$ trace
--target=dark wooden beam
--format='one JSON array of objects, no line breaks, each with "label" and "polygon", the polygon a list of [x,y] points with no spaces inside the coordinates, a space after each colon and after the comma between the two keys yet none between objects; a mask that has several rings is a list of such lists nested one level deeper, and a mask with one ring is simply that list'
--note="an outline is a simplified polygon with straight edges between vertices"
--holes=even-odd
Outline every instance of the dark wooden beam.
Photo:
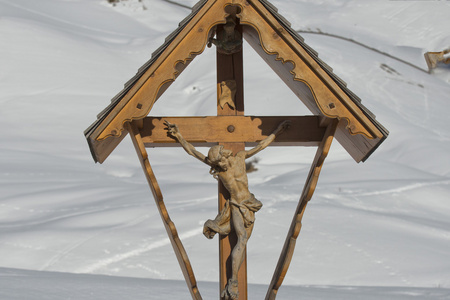
[{"label": "dark wooden beam", "polygon": [[[222,120],[219,118],[233,118],[239,116],[244,116],[244,86],[243,63],[243,53],[242,48],[238,52],[231,54],[224,54],[217,48],[216,54],[217,86],[217,120]],[[228,235],[219,235],[219,283],[221,294],[224,289],[232,273],[232,266],[231,253],[237,242],[237,236],[233,229]],[[229,80],[235,81],[236,85],[236,92],[234,102],[235,107],[233,108],[226,104],[222,108],[220,104],[221,90],[221,83]],[[244,259],[240,267],[238,274],[239,299],[243,300],[248,300],[247,279],[247,270],[246,253]],[[245,143],[234,138],[229,141],[216,139],[216,141],[226,149],[231,150],[234,154],[245,149]],[[227,126],[221,130],[222,136],[230,135],[235,136],[246,128],[239,125],[221,123],[218,127]],[[226,201],[230,196],[228,191],[219,179],[218,190],[218,204],[219,212],[224,208]],[[237,25],[235,29],[239,32],[240,37],[235,36],[236,39],[240,39],[242,44],[242,27]],[[224,30],[223,26],[218,26],[216,38],[220,36],[222,30]],[[228,11],[231,15],[235,16],[237,11]],[[230,133],[231,129],[229,126],[234,126],[234,131]],[[235,10],[236,8],[229,7],[229,9]],[[235,129],[240,127],[240,131]],[[237,22],[236,17],[233,17]],[[224,300],[224,297],[219,298]]]}]

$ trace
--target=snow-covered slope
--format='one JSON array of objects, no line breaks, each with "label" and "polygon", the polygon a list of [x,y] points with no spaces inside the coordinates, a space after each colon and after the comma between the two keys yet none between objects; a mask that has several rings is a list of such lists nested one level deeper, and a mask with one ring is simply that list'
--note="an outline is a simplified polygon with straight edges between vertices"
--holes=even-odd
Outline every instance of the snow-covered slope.
[{"label": "snow-covered slope", "polygon": [[[183,281],[150,279],[126,277],[41,271],[37,271],[0,268],[0,275],[2,279],[0,283],[0,298],[11,300],[51,300],[72,299],[95,300],[121,300],[125,299],[144,300],[177,299],[189,299],[190,296]],[[364,299],[371,300],[387,299],[392,300],[420,299],[433,300],[448,299],[448,289],[439,288],[397,287],[330,286],[286,286],[280,292],[278,298],[285,300],[294,300],[299,299],[312,300],[325,299],[348,300]],[[212,282],[200,282],[198,286],[201,290],[203,299],[217,299],[218,285]],[[262,285],[250,284],[248,290],[253,299],[263,299],[266,292],[266,286]]]},{"label": "snow-covered slope", "polygon": [[[131,144],[127,138],[103,165],[93,164],[83,133],[109,101],[190,11],[161,0],[129,0],[114,7],[101,0],[0,0],[0,124],[2,140],[0,147],[0,267],[22,269],[179,280],[182,276]],[[363,101],[390,132],[390,136],[365,164],[356,164],[336,142],[323,168],[316,193],[307,208],[295,255],[284,283],[292,285],[333,285],[332,295],[349,286],[373,286],[375,290],[356,289],[361,295],[388,291],[387,286],[402,288],[389,290],[406,298],[383,297],[391,299],[427,298],[413,287],[441,288],[444,294],[431,299],[444,299],[449,296],[450,280],[450,135],[448,130],[446,109],[450,108],[450,69],[442,68],[431,74],[425,73],[424,51],[441,51],[450,45],[449,22],[450,4],[443,1],[290,1],[272,0],[295,29],[313,32],[301,34],[306,40]],[[264,203],[248,246],[249,282],[268,284],[315,150],[311,148],[270,148],[259,154],[258,171],[249,174],[251,191]],[[149,155],[166,200],[167,206],[189,255],[199,281],[217,281],[217,242],[205,239],[201,233],[204,221],[216,215],[216,183],[205,167],[179,149],[149,149]],[[208,49],[196,59],[154,106],[153,115],[215,115],[215,95],[214,50]],[[305,108],[250,48],[245,47],[246,114],[309,114]],[[20,279],[29,275],[14,276],[6,269],[6,278]],[[75,277],[83,281],[105,277]],[[191,7],[195,1],[179,1]],[[338,35],[344,39],[316,32]],[[313,294],[322,290],[308,289]]]}]

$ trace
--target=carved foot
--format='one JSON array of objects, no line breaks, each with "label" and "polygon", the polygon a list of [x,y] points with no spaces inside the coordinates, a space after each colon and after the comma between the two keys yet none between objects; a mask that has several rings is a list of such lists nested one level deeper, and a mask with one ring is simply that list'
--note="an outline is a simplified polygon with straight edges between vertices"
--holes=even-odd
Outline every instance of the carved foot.
[{"label": "carved foot", "polygon": [[222,290],[221,296],[223,300],[233,300],[238,299],[239,295],[238,286],[238,282],[237,280],[229,279],[228,283],[223,291]]}]

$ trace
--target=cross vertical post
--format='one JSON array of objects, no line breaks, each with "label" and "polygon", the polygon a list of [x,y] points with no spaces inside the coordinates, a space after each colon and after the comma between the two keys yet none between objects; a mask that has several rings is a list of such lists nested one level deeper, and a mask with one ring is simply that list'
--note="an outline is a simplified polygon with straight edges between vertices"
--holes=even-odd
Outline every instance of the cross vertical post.
[{"label": "cross vertical post", "polygon": [[[217,116],[244,116],[243,67],[243,54],[242,50],[232,54],[224,54],[217,51],[216,59],[217,67],[217,92],[218,96],[217,111]],[[220,291],[224,290],[228,280],[231,276],[231,253],[237,241],[236,233],[233,231],[226,236],[219,236],[219,253]],[[219,98],[221,94],[221,83],[233,79],[236,83],[236,92],[234,100],[234,108],[227,104],[221,106],[219,102]],[[247,283],[246,256],[241,266],[238,274],[239,296],[239,300],[247,300]],[[221,211],[230,195],[222,183],[219,180],[218,191],[219,211]],[[239,142],[228,142],[219,144],[230,150],[235,154],[240,151],[245,149],[245,143]],[[241,34],[242,39],[242,27],[238,25],[236,28]],[[232,127],[223,128],[231,133],[234,129]],[[217,33],[223,30],[223,26],[218,26]]]}]

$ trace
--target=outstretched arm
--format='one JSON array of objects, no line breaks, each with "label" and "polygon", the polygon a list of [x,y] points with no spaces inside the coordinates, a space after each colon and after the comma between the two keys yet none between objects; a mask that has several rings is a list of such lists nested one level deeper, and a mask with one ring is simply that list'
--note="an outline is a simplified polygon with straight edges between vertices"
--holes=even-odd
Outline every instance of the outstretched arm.
[{"label": "outstretched arm", "polygon": [[277,135],[278,135],[288,128],[290,127],[291,121],[287,120],[279,124],[279,125],[275,131],[266,138],[260,142],[257,146],[245,152],[246,154],[245,158],[247,158],[251,157],[257,153],[264,149],[270,144],[273,142]]},{"label": "outstretched arm", "polygon": [[171,124],[166,119],[164,123],[167,127],[166,130],[168,130],[168,134],[176,139],[181,145],[188,154],[198,159],[206,164],[210,165],[206,157],[200,152],[196,150],[194,146],[185,140],[181,134],[176,124]]}]

